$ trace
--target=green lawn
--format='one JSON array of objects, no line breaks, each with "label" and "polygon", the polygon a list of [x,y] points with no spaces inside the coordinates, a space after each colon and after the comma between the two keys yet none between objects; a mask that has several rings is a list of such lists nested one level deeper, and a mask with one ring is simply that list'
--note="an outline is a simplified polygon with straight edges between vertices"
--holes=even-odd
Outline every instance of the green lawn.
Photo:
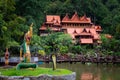
[{"label": "green lawn", "polygon": [[72,72],[72,71],[64,69],[57,69],[54,71],[53,72],[52,68],[46,68],[38,67],[35,69],[26,69],[16,70],[16,68],[5,69],[1,68],[0,67],[0,71],[1,75],[10,76],[37,76],[42,74],[55,75],[65,75],[73,73]]}]

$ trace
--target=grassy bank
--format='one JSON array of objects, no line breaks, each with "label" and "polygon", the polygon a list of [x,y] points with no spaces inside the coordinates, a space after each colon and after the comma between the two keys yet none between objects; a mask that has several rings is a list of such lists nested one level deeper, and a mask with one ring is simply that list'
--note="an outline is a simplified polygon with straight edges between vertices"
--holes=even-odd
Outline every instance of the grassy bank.
[{"label": "grassy bank", "polygon": [[10,76],[36,76],[44,74],[51,75],[65,75],[73,73],[72,72],[72,71],[64,69],[58,69],[54,71],[53,72],[52,68],[45,68],[39,67],[35,69],[26,69],[16,70],[16,68],[5,69],[1,68],[0,67],[0,71],[1,75]]}]

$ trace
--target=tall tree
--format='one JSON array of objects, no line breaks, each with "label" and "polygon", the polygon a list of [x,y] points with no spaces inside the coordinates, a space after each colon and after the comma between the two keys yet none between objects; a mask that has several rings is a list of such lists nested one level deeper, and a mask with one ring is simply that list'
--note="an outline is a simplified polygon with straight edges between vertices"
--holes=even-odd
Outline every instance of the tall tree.
[{"label": "tall tree", "polygon": [[7,47],[13,46],[17,46],[19,41],[20,41],[20,38],[23,34],[23,32],[19,29],[23,27],[25,20],[25,19],[21,17],[16,15],[14,11],[15,11],[15,4],[14,0],[0,0],[0,34],[1,32],[0,37],[0,44],[1,44],[0,48],[0,52],[1,52]]}]

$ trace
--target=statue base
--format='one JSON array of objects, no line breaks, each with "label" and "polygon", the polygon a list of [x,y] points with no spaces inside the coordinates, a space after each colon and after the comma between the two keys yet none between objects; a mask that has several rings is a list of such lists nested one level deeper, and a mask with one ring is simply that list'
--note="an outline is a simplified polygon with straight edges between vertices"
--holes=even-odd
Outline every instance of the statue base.
[{"label": "statue base", "polygon": [[37,66],[37,64],[35,63],[26,63],[22,62],[22,63],[17,64],[16,69],[18,70],[28,68],[36,68]]}]

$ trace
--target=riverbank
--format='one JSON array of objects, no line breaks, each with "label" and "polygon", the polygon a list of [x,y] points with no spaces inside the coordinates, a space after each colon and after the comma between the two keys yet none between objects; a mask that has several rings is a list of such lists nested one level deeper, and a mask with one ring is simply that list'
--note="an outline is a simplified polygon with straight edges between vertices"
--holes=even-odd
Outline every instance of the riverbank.
[{"label": "riverbank", "polygon": [[[63,55],[57,55],[57,63],[66,63],[67,62],[71,64],[73,63],[80,62],[84,64],[87,63],[92,63],[101,64],[103,63],[108,64],[112,64],[110,63],[115,64],[119,64],[120,62],[120,56],[110,56],[112,55],[101,56],[95,57],[97,56],[89,56],[78,54],[73,57],[69,55],[65,55],[67,54]],[[50,55],[47,55],[45,56],[31,57],[31,62],[36,62],[38,64],[42,64],[44,61],[44,63],[48,63],[52,62]],[[14,65],[14,66],[18,64],[20,61],[19,57],[10,57],[9,60],[9,65]],[[4,57],[0,57],[0,66],[4,66],[5,62]]]}]

